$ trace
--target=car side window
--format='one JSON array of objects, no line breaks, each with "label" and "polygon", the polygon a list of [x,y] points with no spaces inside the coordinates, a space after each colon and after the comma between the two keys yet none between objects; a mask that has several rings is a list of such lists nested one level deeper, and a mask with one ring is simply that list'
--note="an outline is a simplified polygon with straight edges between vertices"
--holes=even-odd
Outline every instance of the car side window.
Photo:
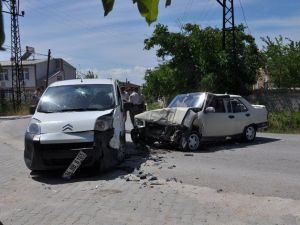
[{"label": "car side window", "polygon": [[230,112],[236,113],[247,112],[248,110],[247,108],[242,102],[237,99],[232,99],[230,100],[231,106],[230,111],[228,110]]},{"label": "car side window", "polygon": [[215,113],[224,113],[226,112],[225,109],[223,98],[218,97],[214,97],[209,103],[207,107],[214,107],[215,111]]}]

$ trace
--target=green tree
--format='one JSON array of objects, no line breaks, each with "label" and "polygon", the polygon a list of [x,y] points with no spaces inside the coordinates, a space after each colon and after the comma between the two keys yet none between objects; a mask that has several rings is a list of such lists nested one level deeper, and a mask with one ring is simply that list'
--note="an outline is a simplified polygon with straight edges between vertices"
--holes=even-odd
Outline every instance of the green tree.
[{"label": "green tree", "polygon": [[5,40],[4,25],[2,10],[2,0],[0,2],[0,50],[4,50],[5,49],[1,46],[3,45]]},{"label": "green tree", "polygon": [[[144,17],[148,24],[150,24],[155,21],[156,21],[158,14],[158,7],[160,0],[133,0],[134,5],[136,3],[138,7],[138,9],[142,17]],[[2,10],[2,0],[0,0],[0,11],[1,9],[0,16],[0,50],[6,50],[1,46],[4,44],[5,38],[4,28]],[[115,0],[102,0],[102,4],[104,9],[104,16],[106,16],[112,11],[114,4]],[[166,7],[170,5],[171,4],[171,0],[166,0],[166,4],[165,2]]]},{"label": "green tree", "polygon": [[[169,79],[173,81],[171,90],[167,88],[167,84],[164,83],[152,85],[149,76],[159,76],[148,72],[145,78],[147,87],[155,86],[152,92],[155,93],[155,90],[166,90],[171,91],[170,96],[184,92],[207,91],[225,93],[223,92],[245,94],[256,81],[257,71],[261,62],[259,51],[252,36],[245,34],[243,26],[238,26],[236,34],[237,38],[236,57],[234,57],[233,48],[228,48],[226,51],[222,50],[222,32],[218,29],[209,27],[202,29],[197,25],[191,24],[187,24],[182,28],[181,32],[170,32],[167,26],[159,24],[156,27],[151,37],[145,40],[145,49],[149,50],[153,48],[157,49],[156,54],[164,63],[164,67],[167,65],[172,72]],[[227,46],[231,46],[232,38],[227,38]],[[155,71],[160,71],[161,64]]]},{"label": "green tree", "polygon": [[175,92],[174,87],[174,71],[167,64],[163,64],[158,67],[151,70],[147,70],[145,74],[145,84],[142,89],[144,95],[148,102],[153,102],[157,101],[158,98],[160,98],[164,97],[167,101],[171,99],[173,96],[172,94]]},{"label": "green tree", "polygon": [[272,84],[279,88],[284,87],[300,87],[300,42],[296,42],[286,38],[280,36],[271,41],[271,37],[261,38],[265,44],[262,50],[267,70],[270,76],[270,80]]},{"label": "green tree", "polygon": [[94,72],[89,70],[85,75],[84,73],[84,78],[89,79],[94,79],[98,78],[98,75],[94,73]]},{"label": "green tree", "polygon": [[[139,11],[142,17],[144,17],[147,22],[149,25],[153,22],[156,21],[158,14],[158,8],[160,0],[133,0],[134,5],[136,2]],[[110,11],[112,11],[114,4],[115,0],[102,0],[102,2],[104,10],[104,16],[108,15]],[[166,0],[165,5],[166,7],[170,5],[171,4],[171,0]]]}]

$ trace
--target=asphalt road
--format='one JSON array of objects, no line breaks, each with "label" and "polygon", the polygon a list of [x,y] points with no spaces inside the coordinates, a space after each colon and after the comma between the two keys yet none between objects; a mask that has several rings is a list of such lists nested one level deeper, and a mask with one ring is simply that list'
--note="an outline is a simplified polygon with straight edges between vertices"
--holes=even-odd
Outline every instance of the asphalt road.
[{"label": "asphalt road", "polygon": [[175,177],[181,180],[185,183],[198,186],[203,186],[215,189],[221,189],[227,192],[232,192],[244,194],[252,194],[258,196],[271,196],[294,199],[300,200],[300,135],[291,135],[275,134],[259,133],[254,143],[248,144],[243,144],[230,141],[206,146],[200,151],[192,154],[192,155],[181,152],[170,152],[165,155],[165,159],[169,164],[173,164],[177,167],[170,169],[158,169],[154,167],[150,170],[162,177]]},{"label": "asphalt road", "polygon": [[[135,182],[128,182],[123,179],[124,171],[116,170],[104,175],[94,177],[89,174],[82,173],[69,182],[62,181],[59,174],[48,174],[37,177],[31,176],[23,161],[23,141],[25,129],[29,119],[19,119],[7,121],[0,120],[0,220],[4,225],[11,224],[211,224],[215,225],[220,224],[277,224],[300,225],[300,135],[288,135],[259,133],[255,142],[250,144],[241,144],[233,141],[213,144],[205,144],[200,152],[190,153],[181,152],[168,149],[151,149],[150,155],[139,154],[140,150],[135,148],[129,141],[129,151],[133,154],[124,164],[137,168],[144,173],[150,173],[165,185],[151,185],[143,180]],[[178,182],[165,182],[170,179]]]}]

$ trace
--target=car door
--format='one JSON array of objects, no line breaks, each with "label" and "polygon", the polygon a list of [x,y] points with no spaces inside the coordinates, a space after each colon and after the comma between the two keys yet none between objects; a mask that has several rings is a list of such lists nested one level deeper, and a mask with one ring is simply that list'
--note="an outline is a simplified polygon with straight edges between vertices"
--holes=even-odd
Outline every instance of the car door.
[{"label": "car door", "polygon": [[122,97],[120,90],[118,86],[116,86],[116,90],[117,100],[118,101],[117,104],[115,112],[116,113],[116,117],[118,125],[120,131],[120,135],[125,135],[125,115],[124,108],[123,104]]},{"label": "car door", "polygon": [[233,133],[233,129],[232,120],[229,116],[229,114],[226,110],[225,103],[226,98],[222,97],[212,96],[208,96],[206,103],[205,110],[209,107],[213,107],[215,109],[214,112],[208,112],[204,110],[203,114],[202,115],[202,122],[203,126],[202,131],[202,136],[207,137],[214,137],[227,136],[232,134]]},{"label": "car door", "polygon": [[228,110],[230,113],[231,118],[232,116],[233,134],[239,134],[243,133],[244,128],[248,125],[249,125],[250,114],[248,108],[237,98],[230,98],[230,104],[228,104],[229,109]]}]

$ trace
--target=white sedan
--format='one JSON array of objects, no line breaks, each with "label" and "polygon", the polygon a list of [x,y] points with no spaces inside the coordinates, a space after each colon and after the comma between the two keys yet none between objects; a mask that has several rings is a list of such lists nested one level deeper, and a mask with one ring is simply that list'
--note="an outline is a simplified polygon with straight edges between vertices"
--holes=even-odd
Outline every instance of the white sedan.
[{"label": "white sedan", "polygon": [[155,142],[167,143],[176,145],[180,148],[185,150],[192,151],[199,149],[201,141],[214,140],[229,137],[239,137],[243,140],[249,142],[253,141],[256,136],[256,130],[268,127],[266,106],[260,105],[251,105],[247,100],[240,96],[236,95],[220,94],[216,94],[204,92],[184,94],[176,96],[167,108],[149,111],[139,114],[135,116],[136,127],[132,131],[132,137],[133,141],[148,144],[152,144]]}]

